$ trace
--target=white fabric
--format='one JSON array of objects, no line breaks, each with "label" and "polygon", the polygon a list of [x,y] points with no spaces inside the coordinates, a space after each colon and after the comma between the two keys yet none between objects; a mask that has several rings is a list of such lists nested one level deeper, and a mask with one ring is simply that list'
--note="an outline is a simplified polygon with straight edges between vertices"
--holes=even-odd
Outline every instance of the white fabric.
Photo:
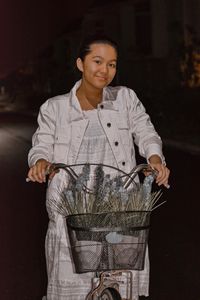
[{"label": "white fabric", "polygon": [[[135,165],[135,151],[133,141],[138,145],[140,154],[147,159],[152,155],[156,154],[160,156],[164,163],[164,158],[162,152],[162,142],[154,127],[151,122],[149,117],[146,113],[144,107],[137,97],[133,90],[126,87],[119,86],[117,87],[105,87],[103,95],[103,109],[100,109],[99,115],[99,119],[110,144],[119,168],[122,168],[122,161],[126,162],[122,170],[129,172]],[[76,95],[76,91],[80,84],[79,80],[68,94],[55,97],[48,100],[41,106],[38,118],[38,122],[39,126],[32,139],[33,147],[30,149],[28,157],[29,166],[34,165],[38,159],[43,158],[51,162],[61,162],[70,164],[75,162],[88,122],[84,117],[83,113]],[[115,148],[115,141],[119,141],[119,146]],[[111,127],[106,126],[111,123]]]},{"label": "white fabric", "polygon": [[[93,163],[101,163],[117,167],[117,163],[116,161],[108,140],[102,127],[99,120],[99,109],[93,109],[95,110],[84,111],[85,118],[89,120],[89,122],[84,135],[79,151],[76,163],[84,163],[88,162]],[[96,166],[91,166],[91,169],[90,173],[92,173]],[[115,172],[111,169],[108,169],[109,172]]]}]

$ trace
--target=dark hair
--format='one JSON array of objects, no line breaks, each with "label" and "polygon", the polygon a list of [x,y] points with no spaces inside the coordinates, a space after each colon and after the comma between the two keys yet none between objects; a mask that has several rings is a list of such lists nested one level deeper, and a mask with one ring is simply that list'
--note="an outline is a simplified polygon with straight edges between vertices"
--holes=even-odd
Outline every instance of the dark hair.
[{"label": "dark hair", "polygon": [[115,50],[118,55],[118,47],[117,43],[108,37],[104,35],[91,35],[93,36],[89,36],[83,39],[80,45],[78,53],[78,57],[80,57],[82,61],[83,61],[85,57],[91,50],[90,46],[93,44],[106,44],[112,46]]}]

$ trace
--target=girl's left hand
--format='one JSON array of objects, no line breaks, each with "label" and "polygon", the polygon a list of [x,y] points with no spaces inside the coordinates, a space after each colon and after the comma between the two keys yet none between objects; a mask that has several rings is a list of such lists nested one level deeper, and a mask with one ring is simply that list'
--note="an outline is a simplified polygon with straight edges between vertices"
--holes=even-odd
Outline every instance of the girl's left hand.
[{"label": "girl's left hand", "polygon": [[169,188],[168,179],[169,179],[170,171],[166,166],[162,164],[161,158],[157,155],[154,155],[149,158],[149,162],[152,169],[156,170],[158,173],[156,178],[156,182],[160,187],[160,185],[164,185],[165,187]]}]

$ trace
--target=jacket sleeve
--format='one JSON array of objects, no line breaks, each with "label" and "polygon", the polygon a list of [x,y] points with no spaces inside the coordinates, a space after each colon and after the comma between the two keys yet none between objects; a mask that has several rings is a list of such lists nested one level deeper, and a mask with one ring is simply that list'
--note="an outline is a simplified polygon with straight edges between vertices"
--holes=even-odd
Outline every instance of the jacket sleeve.
[{"label": "jacket sleeve", "polygon": [[138,146],[140,155],[144,157],[148,160],[153,154],[157,154],[161,159],[164,165],[165,163],[165,159],[162,152],[162,142],[160,137],[156,131],[143,105],[136,95],[134,91],[128,88],[128,103],[129,119],[131,131],[134,138],[134,143]]},{"label": "jacket sleeve", "polygon": [[52,104],[51,101],[47,100],[41,107],[38,116],[38,127],[32,138],[32,147],[29,152],[28,157],[28,163],[30,167],[34,165],[37,161],[39,159],[44,159],[48,161],[52,162],[53,154],[54,143],[55,129],[55,123],[56,116],[55,109]]}]

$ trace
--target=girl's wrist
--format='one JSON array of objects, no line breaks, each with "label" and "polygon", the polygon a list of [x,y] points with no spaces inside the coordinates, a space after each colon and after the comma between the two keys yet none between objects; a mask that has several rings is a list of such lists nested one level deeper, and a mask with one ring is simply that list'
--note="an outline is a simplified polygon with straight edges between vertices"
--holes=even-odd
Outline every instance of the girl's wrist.
[{"label": "girl's wrist", "polygon": [[148,160],[150,164],[162,164],[162,161],[159,155],[156,154],[151,156],[150,157]]}]

